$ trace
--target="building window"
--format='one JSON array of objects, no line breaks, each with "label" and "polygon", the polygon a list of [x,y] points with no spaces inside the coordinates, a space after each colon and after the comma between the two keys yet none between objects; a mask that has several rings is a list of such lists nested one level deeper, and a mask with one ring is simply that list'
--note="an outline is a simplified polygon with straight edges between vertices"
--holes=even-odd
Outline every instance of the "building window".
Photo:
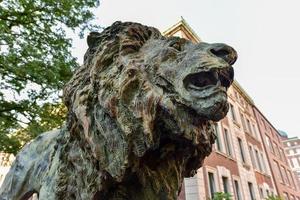
[{"label": "building window", "polygon": [[266,129],[266,126],[264,121],[262,117],[261,120],[261,122],[264,128]]},{"label": "building window", "polygon": [[246,162],[244,151],[242,140],[239,138],[238,137],[238,141],[240,153],[242,160],[243,163],[247,163]]},{"label": "building window", "polygon": [[262,152],[260,153],[261,157],[262,166],[263,168],[263,172],[267,173],[267,170],[264,157]]},{"label": "building window", "polygon": [[286,171],[284,167],[282,165],[281,167],[280,170],[281,168],[281,173],[283,177],[284,181],[284,183],[288,184],[286,185],[290,185],[290,184],[288,180]]},{"label": "building window", "polygon": [[216,141],[215,139],[216,143],[216,150],[221,151],[222,151],[221,138],[220,137],[219,128],[217,123],[214,124],[214,129],[216,136]]},{"label": "building window", "polygon": [[238,200],[242,200],[240,188],[239,183],[237,180],[234,180],[234,188],[235,192],[234,190],[236,198]]},{"label": "building window", "polygon": [[285,200],[290,200],[287,193],[285,191],[283,194]]},{"label": "building window", "polygon": [[285,161],[285,158],[284,153],[282,148],[280,148],[280,159],[283,161]]},{"label": "building window", "polygon": [[274,153],[274,150],[270,139],[267,135],[266,138],[266,142],[271,152]]},{"label": "building window", "polygon": [[258,166],[259,170],[262,171],[262,167],[261,162],[259,156],[258,150],[255,149],[255,154]]},{"label": "building window", "polygon": [[294,168],[294,165],[291,159],[289,159],[291,167]]},{"label": "building window", "polygon": [[296,188],[295,183],[293,177],[290,170],[289,172],[288,170],[288,177],[290,181],[290,183],[292,183],[294,188]]},{"label": "building window", "polygon": [[229,104],[230,109],[229,109],[231,114],[232,120],[237,121],[236,118],[235,110],[233,105],[231,104]]},{"label": "building window", "polygon": [[216,186],[215,181],[214,174],[210,172],[208,172],[209,185],[210,193],[210,198],[213,198],[214,194],[216,191]]},{"label": "building window", "polygon": [[241,120],[244,131],[247,131],[247,128],[246,127],[244,115],[241,113],[240,112]]},{"label": "building window", "polygon": [[[270,196],[270,193],[268,189],[266,189],[267,197]],[[273,193],[272,191],[272,195],[273,197]]]},{"label": "building window", "polygon": [[260,186],[259,189],[259,193],[262,200],[264,197],[263,190]]},{"label": "building window", "polygon": [[222,176],[223,190],[224,193],[229,193],[230,192],[229,189],[228,177],[226,177]]},{"label": "building window", "polygon": [[230,142],[228,130],[225,128],[224,129],[224,139],[225,143],[226,153],[230,156],[232,156],[231,143]]},{"label": "building window", "polygon": [[247,124],[248,132],[252,134],[251,126],[250,123],[249,119],[246,119]]},{"label": "building window", "polygon": [[292,158],[293,166],[295,166],[297,169],[299,167],[299,163],[297,159],[298,158],[293,157],[295,158]]},{"label": "building window", "polygon": [[280,182],[284,183],[282,182],[285,182],[283,180],[283,176],[279,167],[279,163],[278,165],[277,161],[273,160],[275,168],[276,173],[274,174],[279,174]]},{"label": "building window", "polygon": [[235,97],[239,102],[239,97],[236,91],[234,91]]},{"label": "building window", "polygon": [[250,182],[248,182],[248,186],[249,192],[251,199],[251,200],[255,200],[255,195],[253,187],[253,184]]},{"label": "building window", "polygon": [[279,149],[277,144],[274,142],[273,143],[273,147],[275,147],[275,155],[280,157]]},{"label": "building window", "polygon": [[249,145],[249,151],[252,164],[253,167],[256,168],[257,168],[256,163],[254,158],[254,154],[253,151],[252,146]]},{"label": "building window", "polygon": [[257,132],[256,128],[254,124],[252,124],[252,128],[255,136],[258,140],[259,137],[257,133]]}]

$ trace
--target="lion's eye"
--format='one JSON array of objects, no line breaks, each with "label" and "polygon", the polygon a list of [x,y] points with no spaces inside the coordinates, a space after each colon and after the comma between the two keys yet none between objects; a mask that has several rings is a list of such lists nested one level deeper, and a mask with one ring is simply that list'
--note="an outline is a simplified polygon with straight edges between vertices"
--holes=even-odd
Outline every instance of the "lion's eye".
[{"label": "lion's eye", "polygon": [[183,50],[182,49],[181,45],[179,43],[175,42],[171,44],[170,43],[170,47],[171,47],[179,51]]}]

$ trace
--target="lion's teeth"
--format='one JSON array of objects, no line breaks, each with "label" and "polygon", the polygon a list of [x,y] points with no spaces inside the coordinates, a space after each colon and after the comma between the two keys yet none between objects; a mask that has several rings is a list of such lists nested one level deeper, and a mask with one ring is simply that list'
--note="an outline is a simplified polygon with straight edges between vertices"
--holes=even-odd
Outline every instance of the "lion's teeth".
[{"label": "lion's teeth", "polygon": [[189,88],[194,89],[200,89],[200,87],[198,87],[192,84],[191,85],[190,83]]}]

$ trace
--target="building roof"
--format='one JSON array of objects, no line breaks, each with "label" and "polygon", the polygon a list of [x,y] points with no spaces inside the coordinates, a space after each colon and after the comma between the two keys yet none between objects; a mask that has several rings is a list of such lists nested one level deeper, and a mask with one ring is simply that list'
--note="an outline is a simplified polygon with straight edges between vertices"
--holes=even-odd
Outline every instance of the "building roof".
[{"label": "building roof", "polygon": [[188,24],[182,16],[181,19],[179,22],[172,26],[162,33],[163,35],[167,37],[174,36],[180,36],[190,40],[193,42],[197,43],[201,42],[201,40],[200,38]]},{"label": "building roof", "polygon": [[288,138],[284,138],[283,141],[284,142],[292,141],[296,140],[300,140],[297,136],[293,136],[295,137]]},{"label": "building roof", "polygon": [[281,130],[278,130],[279,135],[282,137],[288,138],[288,134],[285,132]]},{"label": "building roof", "polygon": [[253,100],[248,94],[236,80],[234,80],[233,84],[233,88],[234,87],[240,92],[247,102],[251,105],[255,105],[254,101]]}]

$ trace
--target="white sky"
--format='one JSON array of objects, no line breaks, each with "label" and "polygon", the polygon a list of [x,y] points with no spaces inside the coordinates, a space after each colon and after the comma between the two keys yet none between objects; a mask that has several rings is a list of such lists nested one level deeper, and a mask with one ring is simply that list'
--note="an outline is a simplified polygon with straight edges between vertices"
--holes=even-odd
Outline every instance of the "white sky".
[{"label": "white sky", "polygon": [[[118,20],[139,22],[143,24],[153,26],[163,31],[176,23],[180,20],[180,16],[183,16],[188,23],[203,41],[212,43],[215,42],[221,42],[226,43],[234,47],[238,52],[239,58],[235,65],[235,78],[253,99],[256,105],[277,129],[285,130],[290,136],[300,136],[300,89],[300,66],[299,62],[300,54],[300,0],[253,0],[249,1],[243,0],[189,0],[184,1],[174,0],[151,0],[146,1],[138,0],[103,0],[99,7],[96,11],[97,21],[100,25],[106,27]],[[87,47],[85,40],[81,40],[74,38],[74,45],[73,52],[76,57],[80,63]]]}]

